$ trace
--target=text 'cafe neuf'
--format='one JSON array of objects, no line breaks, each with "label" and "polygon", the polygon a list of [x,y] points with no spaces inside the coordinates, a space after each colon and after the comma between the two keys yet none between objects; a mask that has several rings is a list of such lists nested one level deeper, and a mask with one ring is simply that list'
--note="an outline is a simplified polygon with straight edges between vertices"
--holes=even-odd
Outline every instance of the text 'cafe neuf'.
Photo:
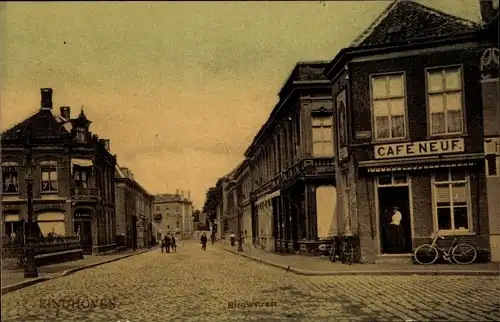
[{"label": "text 'cafe neuf'", "polygon": [[417,155],[427,155],[443,153],[464,152],[464,139],[451,139],[449,140],[439,140],[416,142],[397,144],[384,145],[376,147],[375,152],[375,158],[380,159],[390,157],[401,157]]}]

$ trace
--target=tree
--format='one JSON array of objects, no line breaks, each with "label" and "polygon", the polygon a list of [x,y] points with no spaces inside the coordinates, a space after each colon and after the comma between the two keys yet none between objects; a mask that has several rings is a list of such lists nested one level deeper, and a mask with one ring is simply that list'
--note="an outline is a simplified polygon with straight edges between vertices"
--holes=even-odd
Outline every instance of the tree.
[{"label": "tree", "polygon": [[213,225],[215,222],[216,213],[217,209],[217,205],[221,199],[221,195],[219,191],[216,187],[211,187],[207,190],[206,195],[206,199],[203,207],[203,211],[207,216],[207,222],[209,222]]},{"label": "tree", "polygon": [[193,213],[193,222],[199,222],[200,220],[200,214],[201,214],[200,210],[195,210]]}]

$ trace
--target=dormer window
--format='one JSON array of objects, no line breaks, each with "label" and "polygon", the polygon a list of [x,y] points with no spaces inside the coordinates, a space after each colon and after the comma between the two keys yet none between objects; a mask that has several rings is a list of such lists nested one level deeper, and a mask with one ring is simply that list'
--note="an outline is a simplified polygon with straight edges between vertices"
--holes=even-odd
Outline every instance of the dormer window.
[{"label": "dormer window", "polygon": [[81,128],[77,128],[76,131],[76,138],[79,143],[84,143],[85,141],[85,129]]}]

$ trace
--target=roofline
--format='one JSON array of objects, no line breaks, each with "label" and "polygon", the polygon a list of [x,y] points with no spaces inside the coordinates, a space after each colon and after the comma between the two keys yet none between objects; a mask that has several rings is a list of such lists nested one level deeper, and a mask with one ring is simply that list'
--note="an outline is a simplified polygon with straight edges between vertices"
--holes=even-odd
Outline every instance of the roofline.
[{"label": "roofline", "polygon": [[323,88],[327,86],[325,85],[331,86],[331,81],[325,81],[327,80],[319,82],[309,82],[305,83],[294,82],[293,85],[295,85],[291,92],[282,100],[281,100],[276,104],[267,120],[258,131],[249,147],[245,150],[244,155],[246,158],[250,158],[250,153],[254,151],[257,144],[261,138],[263,134],[273,123],[275,117],[279,114],[290,98],[298,92],[308,89],[315,88]]},{"label": "roofline", "polygon": [[389,45],[385,44],[379,45],[372,45],[356,47],[349,47],[341,49],[337,55],[333,59],[325,70],[325,74],[331,81],[335,80],[339,72],[349,60],[355,57],[366,55],[380,54],[390,52],[398,52],[435,46],[437,45],[441,46],[452,43],[471,41],[478,41],[477,37],[483,30],[478,30],[470,32],[458,34],[451,36],[446,36],[427,38],[409,44],[405,43],[393,43]]}]

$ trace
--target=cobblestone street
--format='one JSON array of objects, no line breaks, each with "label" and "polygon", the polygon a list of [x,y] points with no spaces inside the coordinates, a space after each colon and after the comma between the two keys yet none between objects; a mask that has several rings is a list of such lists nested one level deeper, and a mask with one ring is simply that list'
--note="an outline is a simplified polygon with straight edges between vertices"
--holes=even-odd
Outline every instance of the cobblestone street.
[{"label": "cobblestone street", "polygon": [[132,322],[257,320],[264,321],[280,320],[287,321],[388,321],[415,320],[419,321],[454,320],[471,321],[500,320],[499,301],[500,284],[497,277],[394,276],[332,276],[328,277],[300,276],[235,255],[219,249],[219,245],[208,245],[207,252],[202,252],[198,243],[192,241],[178,247],[178,253],[162,254],[159,250],[145,253],[22,289],[2,296],[2,321],[128,321]]}]

